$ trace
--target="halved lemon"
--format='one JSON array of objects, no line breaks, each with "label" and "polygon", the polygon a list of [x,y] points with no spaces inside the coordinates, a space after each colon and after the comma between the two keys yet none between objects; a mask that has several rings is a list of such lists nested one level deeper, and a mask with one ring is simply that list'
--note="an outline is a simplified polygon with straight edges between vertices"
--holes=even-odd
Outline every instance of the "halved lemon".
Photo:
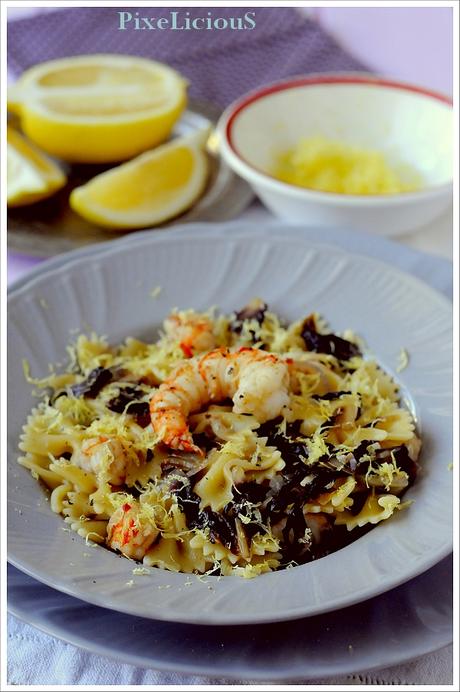
[{"label": "halved lemon", "polygon": [[19,115],[22,129],[28,137],[45,151],[66,161],[92,163],[115,162],[126,160],[166,140],[185,107],[187,82],[174,70],[163,64],[142,58],[120,55],[98,54],[50,61],[37,65],[26,71],[8,91],[8,108]]},{"label": "halved lemon", "polygon": [[88,220],[100,226],[115,229],[132,229],[156,225],[176,216],[188,209],[200,196],[205,186],[208,173],[208,160],[205,147],[209,131],[204,130],[197,133],[173,140],[130,161],[97,176],[83,186],[74,189],[70,196],[70,205],[75,211]]},{"label": "halved lemon", "polygon": [[7,127],[7,206],[21,206],[31,204],[50,196],[66,184],[66,177],[63,171],[52,161],[45,156],[16,131],[12,127]]}]

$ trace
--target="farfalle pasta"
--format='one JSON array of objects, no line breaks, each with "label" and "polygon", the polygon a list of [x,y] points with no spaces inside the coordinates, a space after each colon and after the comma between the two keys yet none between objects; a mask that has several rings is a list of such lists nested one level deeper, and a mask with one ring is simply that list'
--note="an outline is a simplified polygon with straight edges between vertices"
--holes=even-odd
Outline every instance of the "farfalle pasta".
[{"label": "farfalle pasta", "polygon": [[117,347],[94,335],[80,336],[70,348],[67,369],[38,381],[26,375],[44,394],[26,422],[20,444],[23,455],[19,460],[50,492],[50,509],[63,516],[68,527],[82,536],[147,566],[189,573],[252,576],[318,559],[346,545],[409,504],[401,498],[416,477],[421,444],[410,412],[400,404],[397,384],[374,360],[364,355],[358,339],[351,333],[340,336],[329,331],[324,321],[314,313],[288,326],[259,299],[231,315],[177,310],[167,317],[157,340],[150,344],[130,337]]}]

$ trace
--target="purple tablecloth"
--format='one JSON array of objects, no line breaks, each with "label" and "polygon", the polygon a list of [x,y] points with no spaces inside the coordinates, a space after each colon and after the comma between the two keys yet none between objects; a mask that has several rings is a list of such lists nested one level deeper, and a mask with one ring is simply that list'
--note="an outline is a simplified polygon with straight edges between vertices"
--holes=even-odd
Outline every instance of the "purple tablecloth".
[{"label": "purple tablecloth", "polygon": [[178,12],[178,21],[184,22],[186,17],[206,17],[207,13],[226,20],[242,18],[249,11],[253,11],[256,25],[253,29],[239,30],[226,29],[218,30],[135,30],[128,25],[123,31],[119,29],[119,11],[125,8],[95,8],[67,9],[9,22],[8,28],[8,67],[17,76],[25,69],[37,63],[51,59],[98,52],[138,55],[165,62],[180,71],[190,82],[189,94],[193,98],[209,101],[223,107],[252,88],[285,76],[316,72],[362,71],[366,68],[346,52],[314,21],[292,8],[129,8],[129,13],[171,21],[171,13]]}]

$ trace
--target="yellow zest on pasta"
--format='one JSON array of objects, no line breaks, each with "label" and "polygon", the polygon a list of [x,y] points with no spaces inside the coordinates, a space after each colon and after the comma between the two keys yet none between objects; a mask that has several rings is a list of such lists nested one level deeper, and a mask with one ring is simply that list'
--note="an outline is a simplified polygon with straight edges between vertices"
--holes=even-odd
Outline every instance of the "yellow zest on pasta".
[{"label": "yellow zest on pasta", "polygon": [[148,567],[195,574],[238,575],[246,578],[316,560],[344,546],[410,503],[400,499],[416,478],[421,444],[410,412],[401,406],[397,385],[378,363],[364,356],[362,342],[351,332],[335,335],[316,312],[287,326],[261,299],[255,299],[241,310],[228,315],[175,309],[165,320],[156,340],[150,343],[129,336],[121,345],[112,345],[98,335],[81,335],[68,348],[69,362],[63,371],[52,368],[49,377],[33,378],[25,365],[26,379],[43,391],[42,400],[29,415],[21,437],[19,463],[50,490],[50,509],[63,516],[66,524],[86,541],[102,545]]},{"label": "yellow zest on pasta", "polygon": [[202,500],[199,506],[204,507],[209,506],[215,512],[222,510],[227,504],[233,500],[234,488],[244,483],[251,482],[261,483],[274,477],[277,472],[281,471],[285,464],[281,457],[281,453],[275,447],[267,447],[264,438],[259,438],[250,431],[241,431],[228,441],[219,449],[212,450],[208,456],[208,464],[205,475],[195,486],[194,490]]},{"label": "yellow zest on pasta", "polygon": [[338,512],[342,512],[353,505],[353,500],[349,497],[355,488],[357,483],[355,479],[351,477],[342,482],[337,482],[333,485],[337,486],[332,492],[320,494],[314,503],[306,503],[303,508],[305,513],[313,513],[324,512],[328,514],[332,514]]},{"label": "yellow zest on pasta", "polygon": [[400,499],[396,496],[391,494],[379,496],[370,494],[360,512],[355,517],[349,512],[345,512],[337,517],[336,522],[337,525],[345,524],[349,532],[357,527],[361,527],[369,523],[376,524],[389,518],[400,503]]},{"label": "yellow zest on pasta", "polygon": [[72,489],[72,485],[70,484],[62,483],[53,489],[50,498],[50,506],[53,511],[58,514],[63,514],[64,510],[66,506],[65,502],[67,498],[68,494]]}]

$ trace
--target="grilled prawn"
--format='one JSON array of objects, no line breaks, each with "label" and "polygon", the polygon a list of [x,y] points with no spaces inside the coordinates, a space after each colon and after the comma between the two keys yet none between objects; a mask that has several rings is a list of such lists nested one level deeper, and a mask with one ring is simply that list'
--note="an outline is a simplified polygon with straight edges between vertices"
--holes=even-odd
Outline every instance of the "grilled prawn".
[{"label": "grilled prawn", "polygon": [[106,473],[108,481],[115,485],[120,485],[124,483],[128,469],[134,465],[139,465],[139,460],[134,450],[127,445],[124,441],[117,437],[110,438],[102,435],[97,437],[88,439],[83,442],[81,449],[74,453],[72,457],[72,462],[84,470],[97,475],[102,473]]},{"label": "grilled prawn", "polygon": [[185,357],[190,358],[195,354],[213,350],[216,346],[216,340],[213,331],[213,324],[208,316],[191,312],[173,312],[164,322],[163,326],[167,337],[174,341],[178,341]]},{"label": "grilled prawn", "polygon": [[233,412],[253,414],[261,423],[274,418],[281,414],[288,404],[289,372],[287,363],[275,355],[251,348],[242,348],[234,353],[222,348],[213,350],[200,358],[193,358],[177,369],[173,375],[163,383],[151,399],[150,411],[153,428],[161,441],[171,448],[201,454],[201,450],[195,445],[187,423],[188,416],[211,402],[218,402],[229,398],[233,399]]},{"label": "grilled prawn", "polygon": [[131,501],[124,504],[115,510],[108,523],[107,528],[107,544],[113,549],[118,550],[126,556],[133,559],[141,560],[147,551],[159,535],[159,530],[150,522],[141,515],[139,503],[135,501]]}]

